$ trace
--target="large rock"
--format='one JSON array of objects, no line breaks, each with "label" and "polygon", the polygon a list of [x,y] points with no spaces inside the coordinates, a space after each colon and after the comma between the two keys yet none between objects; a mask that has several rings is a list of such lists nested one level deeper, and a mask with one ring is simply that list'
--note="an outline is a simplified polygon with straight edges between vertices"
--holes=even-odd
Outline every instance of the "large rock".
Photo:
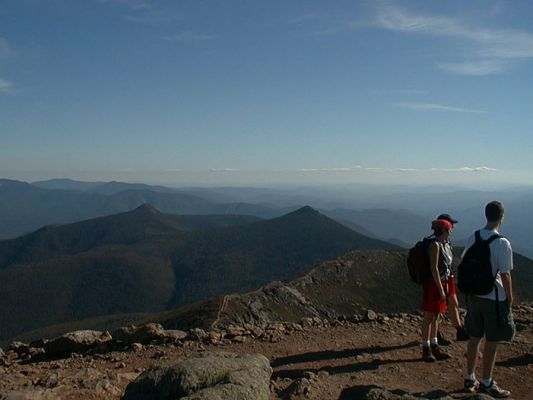
[{"label": "large rock", "polygon": [[156,398],[162,400],[173,400],[177,399],[188,400],[268,400],[270,393],[269,386],[272,370],[268,359],[261,354],[238,354],[222,353],[207,353],[162,366],[156,366],[149,369],[127,387],[122,400],[147,400]]},{"label": "large rock", "polygon": [[10,343],[10,350],[15,352],[18,356],[28,353],[30,346],[27,344],[23,343],[19,341],[14,341]]},{"label": "large rock", "polygon": [[150,323],[142,326],[131,325],[118,328],[112,335],[114,340],[129,344],[136,343],[147,344],[153,341],[159,341],[164,340],[167,336],[164,329],[160,324],[154,323]]},{"label": "large rock", "polygon": [[178,341],[183,340],[188,337],[188,333],[184,331],[178,330],[166,330],[164,331],[165,335],[165,338],[171,341]]},{"label": "large rock", "polygon": [[105,332],[88,330],[82,330],[78,331],[70,332],[49,341],[44,342],[43,345],[47,356],[55,357],[67,355],[73,353],[83,353],[104,343],[111,341],[112,338],[108,331]]}]

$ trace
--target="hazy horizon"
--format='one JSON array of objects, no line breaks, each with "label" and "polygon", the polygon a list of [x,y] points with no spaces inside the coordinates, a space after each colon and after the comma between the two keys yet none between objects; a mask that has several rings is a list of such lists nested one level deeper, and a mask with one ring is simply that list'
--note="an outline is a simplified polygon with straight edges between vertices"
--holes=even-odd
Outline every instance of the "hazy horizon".
[{"label": "hazy horizon", "polygon": [[326,3],[319,1],[269,2],[263,3],[234,0],[218,3],[190,1],[142,0],[6,0],[0,10],[0,135],[0,176],[30,181],[62,176],[82,180],[115,180],[187,185],[318,184],[342,182],[475,185],[528,184],[533,181],[531,118],[532,113],[533,3],[526,1],[370,1]]},{"label": "hazy horizon", "polygon": [[298,182],[252,181],[239,183],[230,181],[203,182],[196,180],[189,182],[185,181],[143,180],[139,178],[121,179],[88,179],[60,175],[34,179],[22,179],[18,177],[0,176],[0,180],[4,179],[23,182],[31,184],[53,181],[69,181],[87,183],[104,184],[114,182],[132,184],[158,185],[176,189],[214,188],[259,189],[280,189],[291,190],[301,188],[326,188],[343,190],[371,188],[377,189],[424,190],[429,192],[436,191],[471,190],[489,191],[512,190],[526,190],[533,189],[533,184],[526,184],[507,182],[495,182],[483,181],[462,183],[458,182],[451,183],[439,182],[386,182],[338,181],[308,182],[302,181]]}]

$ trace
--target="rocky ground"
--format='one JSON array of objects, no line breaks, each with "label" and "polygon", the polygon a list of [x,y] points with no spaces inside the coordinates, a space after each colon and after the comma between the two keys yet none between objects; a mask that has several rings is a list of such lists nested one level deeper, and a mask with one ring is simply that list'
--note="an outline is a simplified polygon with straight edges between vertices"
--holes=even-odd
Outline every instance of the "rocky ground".
[{"label": "rocky ground", "polygon": [[[269,358],[273,372],[270,383],[271,399],[358,399],[361,390],[373,385],[392,391],[403,391],[430,398],[440,398],[446,395],[456,398],[466,398],[461,392],[465,360],[465,343],[454,343],[447,347],[452,359],[428,364],[420,361],[419,333],[420,316],[407,314],[379,315],[369,312],[364,315],[326,321],[308,318],[297,324],[276,324],[266,327],[230,327],[221,332],[190,331],[186,335],[176,332],[162,339],[151,342],[141,335],[127,339],[125,335],[121,345],[109,345],[108,335],[101,335],[99,340],[105,341],[87,354],[75,353],[60,355],[57,345],[46,347],[57,352],[54,359],[44,355],[36,343],[34,349],[18,344],[0,358],[0,399],[19,400],[28,399],[118,399],[123,396],[127,385],[152,366],[202,353],[212,352],[259,353]],[[518,330],[516,340],[511,344],[500,345],[495,376],[500,385],[512,391],[514,399],[531,399],[533,391],[533,306],[523,305],[515,308],[515,317]],[[452,337],[452,327],[447,322],[442,329],[447,336]]]}]

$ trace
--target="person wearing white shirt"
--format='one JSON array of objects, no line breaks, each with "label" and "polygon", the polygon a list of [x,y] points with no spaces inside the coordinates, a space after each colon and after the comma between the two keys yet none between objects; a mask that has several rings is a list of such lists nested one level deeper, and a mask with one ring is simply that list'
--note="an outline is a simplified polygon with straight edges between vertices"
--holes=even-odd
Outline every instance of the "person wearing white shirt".
[{"label": "person wearing white shirt", "polygon": [[[510,391],[500,388],[492,378],[496,356],[498,343],[513,340],[515,333],[515,328],[512,315],[513,294],[511,272],[513,268],[513,255],[511,245],[508,239],[500,236],[491,241],[489,245],[492,271],[494,278],[494,288],[488,295],[472,295],[467,297],[467,313],[465,321],[465,326],[470,337],[467,347],[467,374],[465,378],[465,389],[469,391],[476,391],[488,394],[495,398],[506,398],[511,395]],[[499,233],[504,217],[504,207],[500,202],[494,201],[485,206],[486,226],[468,239],[462,257],[475,242],[477,233],[481,240],[486,240]],[[485,336],[485,344],[483,354],[482,379],[478,382],[475,376],[480,341]]]}]

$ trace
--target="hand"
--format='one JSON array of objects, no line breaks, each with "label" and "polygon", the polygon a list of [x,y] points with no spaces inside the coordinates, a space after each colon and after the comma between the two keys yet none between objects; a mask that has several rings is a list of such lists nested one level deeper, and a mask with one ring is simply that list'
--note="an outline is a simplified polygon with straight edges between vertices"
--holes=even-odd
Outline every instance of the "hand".
[{"label": "hand", "polygon": [[444,291],[444,290],[441,289],[439,294],[440,296],[440,300],[446,300],[446,295]]}]

